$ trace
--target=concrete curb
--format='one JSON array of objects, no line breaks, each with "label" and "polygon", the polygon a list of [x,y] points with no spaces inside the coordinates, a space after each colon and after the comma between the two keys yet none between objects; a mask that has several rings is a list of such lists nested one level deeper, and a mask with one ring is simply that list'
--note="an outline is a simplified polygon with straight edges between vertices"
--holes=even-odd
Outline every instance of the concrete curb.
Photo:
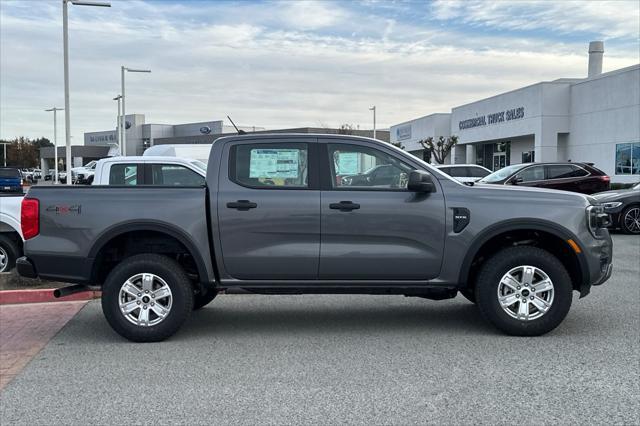
[{"label": "concrete curb", "polygon": [[78,301],[89,300],[99,298],[101,297],[101,291],[86,291],[73,294],[59,298],[54,298],[53,293],[54,289],[30,289],[28,290],[4,290],[0,291],[0,305],[15,304],[40,303],[51,302]]}]

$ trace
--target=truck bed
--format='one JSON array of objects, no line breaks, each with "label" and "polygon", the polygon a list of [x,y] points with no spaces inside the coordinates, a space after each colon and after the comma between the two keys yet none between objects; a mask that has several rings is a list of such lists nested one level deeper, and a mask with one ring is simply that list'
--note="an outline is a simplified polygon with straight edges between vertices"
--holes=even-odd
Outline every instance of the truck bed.
[{"label": "truck bed", "polygon": [[201,259],[196,259],[199,272],[205,275],[205,279],[213,279],[207,227],[207,189],[203,187],[133,186],[104,186],[72,187],[61,186],[57,187],[32,187],[25,198],[38,198],[40,213],[40,234],[26,242],[25,247],[36,270],[42,278],[90,284],[92,279],[92,266],[102,247],[112,239],[134,228],[138,231],[161,232],[169,233],[194,252],[200,254]]}]

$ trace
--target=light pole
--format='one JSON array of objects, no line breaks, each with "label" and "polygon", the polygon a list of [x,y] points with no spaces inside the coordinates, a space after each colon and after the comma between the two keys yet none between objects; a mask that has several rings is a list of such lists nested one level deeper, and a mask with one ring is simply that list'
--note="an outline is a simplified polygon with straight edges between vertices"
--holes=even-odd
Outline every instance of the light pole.
[{"label": "light pole", "polygon": [[[64,74],[65,110],[65,131],[66,153],[66,160],[67,184],[71,186],[71,155],[70,120],[69,82],[68,44],[68,14],[67,7],[68,3],[80,6],[88,6],[111,7],[110,3],[92,1],[70,0],[62,0],[63,6],[63,40]],[[56,174],[57,172],[57,163],[56,165]]]},{"label": "light pole", "polygon": [[371,107],[370,106],[369,110],[373,111],[373,138],[376,139],[376,107],[375,105]]},{"label": "light pole", "polygon": [[117,128],[116,126],[117,134],[117,141],[121,156],[122,154],[122,148],[121,144],[122,140],[121,135],[120,118],[121,114],[121,103],[122,95],[118,95],[112,99],[117,101],[117,109],[118,107],[117,116]]},{"label": "light pole", "polygon": [[121,65],[121,96],[122,110],[121,127],[122,137],[121,154],[125,156],[127,155],[126,150],[126,124],[125,101],[125,72],[151,73],[151,70],[132,69]]},{"label": "light pole", "polygon": [[57,135],[57,111],[64,111],[64,109],[53,107],[53,108],[45,110],[47,112],[53,112],[54,122],[54,166],[55,174],[54,183],[57,184],[58,182],[58,168]]},{"label": "light pole", "polygon": [[7,163],[7,148],[6,148],[9,143],[10,142],[4,142],[0,141],[0,144],[3,144],[3,157],[4,167],[6,167]]}]

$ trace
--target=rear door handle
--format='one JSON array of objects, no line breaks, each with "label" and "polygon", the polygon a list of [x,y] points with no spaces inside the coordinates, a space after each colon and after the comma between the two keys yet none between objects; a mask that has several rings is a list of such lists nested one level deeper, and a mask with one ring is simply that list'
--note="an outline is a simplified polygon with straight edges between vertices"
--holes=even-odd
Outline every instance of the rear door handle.
[{"label": "rear door handle", "polygon": [[342,211],[349,211],[357,209],[360,209],[360,204],[354,203],[350,201],[342,201],[338,203],[331,203],[329,207],[331,208],[329,209],[334,209]]},{"label": "rear door handle", "polygon": [[227,208],[231,208],[236,209],[241,211],[245,211],[257,207],[257,203],[251,202],[248,200],[239,200],[235,202],[229,202],[226,204]]}]

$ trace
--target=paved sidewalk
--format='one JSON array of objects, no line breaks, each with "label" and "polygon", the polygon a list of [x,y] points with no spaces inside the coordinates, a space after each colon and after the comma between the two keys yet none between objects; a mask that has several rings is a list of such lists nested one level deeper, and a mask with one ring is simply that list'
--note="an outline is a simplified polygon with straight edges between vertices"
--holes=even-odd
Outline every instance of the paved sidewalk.
[{"label": "paved sidewalk", "polygon": [[0,306],[0,391],[4,388],[29,362],[70,319],[74,317],[86,303],[86,301],[6,305]]}]

